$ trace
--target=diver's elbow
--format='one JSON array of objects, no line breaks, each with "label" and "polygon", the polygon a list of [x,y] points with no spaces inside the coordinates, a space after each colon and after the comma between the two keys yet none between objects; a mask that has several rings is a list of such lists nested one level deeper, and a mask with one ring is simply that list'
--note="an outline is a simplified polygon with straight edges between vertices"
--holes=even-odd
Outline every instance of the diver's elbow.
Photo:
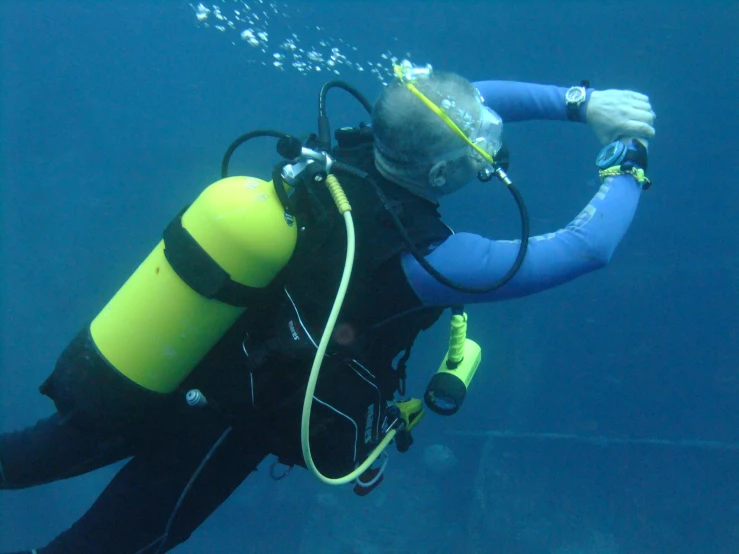
[{"label": "diver's elbow", "polygon": [[602,269],[609,265],[613,256],[615,249],[615,245],[605,244],[595,245],[590,249],[587,256],[590,267],[591,265],[590,271]]}]

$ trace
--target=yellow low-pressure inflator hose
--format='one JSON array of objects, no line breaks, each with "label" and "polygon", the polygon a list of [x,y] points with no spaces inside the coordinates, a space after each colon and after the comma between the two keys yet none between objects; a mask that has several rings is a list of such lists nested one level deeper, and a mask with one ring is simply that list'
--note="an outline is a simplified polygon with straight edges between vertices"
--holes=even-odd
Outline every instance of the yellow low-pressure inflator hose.
[{"label": "yellow low-pressure inflator hose", "polygon": [[328,478],[320,472],[313,461],[310,446],[310,418],[314,394],[324,356],[344,300],[350,279],[355,255],[355,237],[353,221],[351,214],[351,207],[335,175],[327,175],[326,183],[339,211],[343,215],[347,232],[347,254],[343,272],[338,291],[314,359],[310,374],[304,399],[301,427],[301,440],[303,457],[307,468],[321,481],[330,485],[343,485],[354,481],[366,471],[371,466],[393,439],[396,433],[396,429],[390,430],[379,444],[362,464],[349,474],[339,478]]}]

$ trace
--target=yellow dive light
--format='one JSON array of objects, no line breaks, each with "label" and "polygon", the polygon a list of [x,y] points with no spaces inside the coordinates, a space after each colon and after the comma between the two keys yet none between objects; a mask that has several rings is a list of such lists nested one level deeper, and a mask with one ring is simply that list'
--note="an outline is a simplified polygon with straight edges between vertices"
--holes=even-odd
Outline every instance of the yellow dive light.
[{"label": "yellow dive light", "polygon": [[465,398],[467,390],[481,361],[481,349],[479,345],[466,337],[467,321],[467,315],[459,311],[454,311],[451,322],[449,349],[437,372],[428,384],[424,399],[427,406],[433,411],[441,415],[452,415],[458,411]]}]

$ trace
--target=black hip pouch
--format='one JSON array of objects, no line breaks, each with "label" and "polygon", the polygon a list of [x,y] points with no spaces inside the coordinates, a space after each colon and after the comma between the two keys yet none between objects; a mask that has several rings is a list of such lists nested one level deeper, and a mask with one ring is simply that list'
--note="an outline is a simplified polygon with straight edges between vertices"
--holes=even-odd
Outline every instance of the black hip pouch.
[{"label": "black hip pouch", "polygon": [[[388,407],[392,405],[392,393],[387,394],[380,385],[381,380],[370,370],[355,360],[329,357],[324,359],[313,399],[310,423],[310,447],[313,460],[320,472],[331,478],[341,477],[351,472],[366,459],[384,436]],[[276,412],[273,420],[268,424],[271,450],[284,464],[305,466],[300,439],[304,394],[293,394]]]}]

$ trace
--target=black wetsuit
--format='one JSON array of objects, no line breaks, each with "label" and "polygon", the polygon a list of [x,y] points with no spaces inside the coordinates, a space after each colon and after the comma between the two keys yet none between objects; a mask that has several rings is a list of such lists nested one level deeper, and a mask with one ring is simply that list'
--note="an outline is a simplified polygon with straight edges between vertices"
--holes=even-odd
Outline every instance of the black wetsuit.
[{"label": "black wetsuit", "polygon": [[[331,202],[326,198],[309,198],[307,194],[297,213],[298,221],[320,221],[299,238],[298,250],[262,307],[247,311],[193,371],[179,390],[149,424],[111,430],[65,395],[64,379],[74,373],[95,348],[85,329],[60,356],[55,371],[41,390],[55,400],[59,412],[25,430],[0,436],[0,460],[3,470],[2,488],[22,488],[78,475],[130,457],[86,514],[47,546],[36,550],[42,554],[98,553],[123,554],[166,552],[183,541],[241,484],[267,454],[276,454],[284,463],[303,465],[299,433],[304,388],[314,352],[304,341],[280,340],[287,323],[296,319],[296,308],[305,327],[318,340],[337,287],[344,258],[345,238],[342,219],[322,209]],[[422,307],[406,280],[399,261],[404,244],[386,212],[394,209],[419,248],[444,239],[451,233],[440,221],[436,205],[421,199],[382,179],[371,164],[371,143],[334,153],[338,158],[368,171],[391,199],[384,207],[370,186],[360,179],[339,175],[352,205],[358,241],[353,280],[338,324],[348,338],[342,346],[333,344],[331,357],[325,361],[315,395],[326,403],[314,402],[311,445],[318,468],[332,477],[350,472],[381,437],[380,421],[387,402],[400,386],[404,375],[391,362],[410,347],[418,333],[435,322],[442,310]],[[356,416],[360,430],[370,425],[364,418],[368,402],[378,407],[372,419],[372,442],[366,445],[331,405]],[[180,394],[193,387],[203,391],[212,409],[189,408]]]}]

